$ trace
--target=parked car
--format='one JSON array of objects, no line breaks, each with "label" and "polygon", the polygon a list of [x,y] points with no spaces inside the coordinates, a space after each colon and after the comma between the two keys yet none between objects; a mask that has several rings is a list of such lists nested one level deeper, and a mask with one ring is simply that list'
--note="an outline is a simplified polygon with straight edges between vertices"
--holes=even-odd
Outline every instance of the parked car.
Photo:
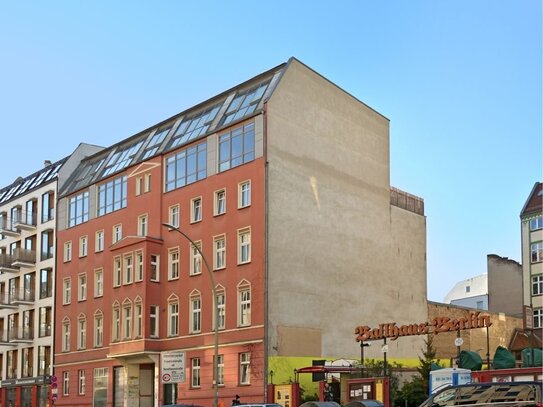
[{"label": "parked car", "polygon": [[542,402],[543,382],[500,382],[474,383],[452,386],[448,386],[439,390],[422,403],[419,407],[432,407],[463,406],[468,405],[472,407],[482,406],[517,407],[519,406],[540,407]]},{"label": "parked car", "polygon": [[364,400],[355,400],[351,401],[344,405],[344,407],[384,407],[384,403],[378,400],[368,399]]}]

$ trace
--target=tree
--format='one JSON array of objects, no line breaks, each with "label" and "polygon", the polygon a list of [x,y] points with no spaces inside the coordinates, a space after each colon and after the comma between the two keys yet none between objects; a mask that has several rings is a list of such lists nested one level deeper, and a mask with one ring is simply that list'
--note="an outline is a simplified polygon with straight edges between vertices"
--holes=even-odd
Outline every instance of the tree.
[{"label": "tree", "polygon": [[428,394],[429,388],[429,378],[432,367],[436,365],[440,367],[439,363],[441,362],[438,358],[436,361],[436,350],[433,344],[433,335],[428,335],[425,341],[425,347],[422,351],[422,357],[419,356],[419,367],[417,367],[417,371],[421,377],[425,392]]}]

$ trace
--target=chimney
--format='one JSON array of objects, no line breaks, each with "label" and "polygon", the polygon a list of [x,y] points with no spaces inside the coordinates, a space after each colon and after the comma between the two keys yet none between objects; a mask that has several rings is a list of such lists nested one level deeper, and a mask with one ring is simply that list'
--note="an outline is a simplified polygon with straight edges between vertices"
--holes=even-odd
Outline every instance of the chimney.
[{"label": "chimney", "polygon": [[53,163],[49,160],[45,160],[44,163],[44,167],[47,167],[51,165]]}]

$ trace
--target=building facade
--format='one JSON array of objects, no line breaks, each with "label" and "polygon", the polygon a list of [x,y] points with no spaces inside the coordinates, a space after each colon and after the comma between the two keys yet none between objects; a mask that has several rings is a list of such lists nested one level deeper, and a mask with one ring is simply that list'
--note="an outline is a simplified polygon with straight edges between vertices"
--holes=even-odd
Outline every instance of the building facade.
[{"label": "building facade", "polygon": [[[215,322],[218,330],[217,379],[220,401],[226,405],[238,394],[243,402],[263,402],[272,369],[276,374],[276,382],[288,379],[292,362],[302,368],[313,359],[358,356],[359,349],[353,329],[361,323],[373,324],[385,320],[426,320],[426,232],[422,199],[390,187],[388,120],[303,64],[293,59],[83,160],[59,192],[55,330],[55,375],[59,382],[58,406],[157,406],[174,401],[210,406],[214,401]],[[423,338],[408,338],[390,345],[390,358],[417,358]],[[167,369],[166,359],[176,360],[176,372]],[[378,349],[368,351],[368,357],[380,356]],[[186,234],[190,240],[173,230],[171,225]],[[400,279],[403,284],[386,284]]]},{"label": "building facade", "polygon": [[488,310],[494,313],[503,313],[511,316],[522,317],[523,313],[522,278],[522,267],[518,262],[511,259],[493,254],[488,254],[487,259],[488,291]]},{"label": "building facade", "polygon": [[0,378],[1,382],[0,401],[1,405],[34,406],[46,406],[49,399],[49,386],[52,373],[53,343],[54,291],[56,270],[55,263],[55,220],[58,184],[77,164],[82,154],[97,151],[93,146],[80,145],[73,155],[54,163],[46,161],[44,168],[24,178],[20,177],[13,183],[0,190]]},{"label": "building facade", "polygon": [[444,299],[444,303],[465,307],[486,310],[488,309],[488,274],[485,273],[480,275],[460,281],[451,289]]},{"label": "building facade", "polygon": [[520,214],[521,226],[521,243],[522,259],[523,281],[523,293],[524,305],[531,307],[533,314],[533,328],[543,328],[543,183],[536,182]]}]

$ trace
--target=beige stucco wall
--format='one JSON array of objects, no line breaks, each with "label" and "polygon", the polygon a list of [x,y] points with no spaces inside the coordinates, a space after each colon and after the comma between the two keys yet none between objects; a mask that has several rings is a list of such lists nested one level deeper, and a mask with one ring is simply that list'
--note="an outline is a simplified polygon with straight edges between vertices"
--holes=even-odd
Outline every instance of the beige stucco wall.
[{"label": "beige stucco wall", "polygon": [[[389,121],[297,61],[293,59],[267,105],[268,209],[268,349],[270,356],[320,356],[330,358],[345,358],[359,355],[359,346],[355,341],[354,328],[359,324],[372,325],[392,321],[400,323],[426,321],[425,229],[424,217],[390,206],[389,159]],[[408,338],[391,347],[389,357],[411,357],[412,350],[420,347],[418,338]],[[366,348],[366,357],[383,357],[378,346]],[[302,340],[307,344],[302,348],[291,343]],[[320,347],[320,355],[313,354]]]},{"label": "beige stucco wall", "polygon": [[488,308],[490,312],[499,312],[518,317],[522,317],[523,308],[522,285],[522,266],[514,260],[498,256],[490,253],[487,257],[488,291],[489,303]]}]

